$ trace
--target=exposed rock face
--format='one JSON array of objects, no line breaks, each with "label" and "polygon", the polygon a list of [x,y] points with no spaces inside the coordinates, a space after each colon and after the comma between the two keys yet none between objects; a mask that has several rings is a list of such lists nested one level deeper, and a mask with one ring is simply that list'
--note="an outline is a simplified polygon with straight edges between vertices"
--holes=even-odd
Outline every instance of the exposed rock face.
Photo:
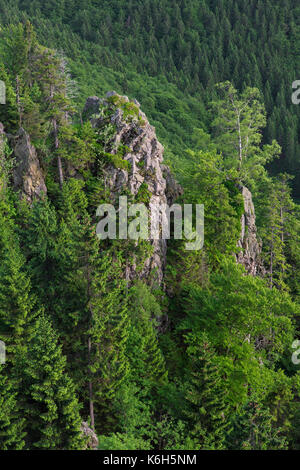
[{"label": "exposed rock face", "polygon": [[242,227],[240,240],[238,242],[238,247],[242,249],[237,256],[237,262],[243,265],[248,273],[248,274],[253,275],[263,274],[264,270],[261,258],[261,254],[262,246],[261,242],[257,240],[257,233],[255,213],[251,192],[245,187],[242,188],[242,193],[244,201],[244,214],[242,215],[241,222]]},{"label": "exposed rock face", "polygon": [[26,199],[31,204],[35,198],[40,198],[43,193],[46,194],[47,190],[42,172],[35,148],[30,141],[30,137],[23,128],[20,128],[16,136],[8,136],[10,145],[13,150],[13,155],[16,161],[13,172],[13,184],[15,189],[20,191],[21,197]]},{"label": "exposed rock face", "polygon": [[173,175],[171,172],[169,167],[165,165],[161,165],[162,172],[164,177],[166,181],[166,192],[167,202],[170,207],[176,199],[183,194],[183,190],[181,186],[178,184]]},{"label": "exposed rock face", "polygon": [[[157,139],[154,127],[150,125],[144,113],[140,109],[140,104],[136,101],[130,103],[128,97],[118,95],[114,92],[108,92],[105,100],[97,100],[95,96],[88,99],[85,108],[85,112],[90,113],[91,108],[95,115],[100,111],[95,109],[96,101],[104,109],[114,103],[113,111],[110,120],[116,131],[112,140],[109,144],[109,152],[116,154],[120,145],[126,146],[126,150],[122,158],[129,163],[129,169],[117,168],[110,164],[108,171],[107,184],[116,202],[121,191],[126,188],[132,195],[137,196],[142,189],[149,193],[149,200],[147,204],[157,205],[166,204],[172,204],[182,191],[180,187],[174,180],[168,167],[162,165],[164,148]],[[166,259],[167,241],[162,239],[150,240],[153,247],[153,254],[146,262],[141,277],[147,278],[151,272],[155,272],[158,283],[162,282]],[[104,116],[97,119],[92,119],[92,124],[96,127],[102,127]],[[136,277],[135,267],[132,266],[127,274],[130,280]],[[163,212],[157,216],[160,224],[164,216]],[[129,108],[134,110],[130,118],[126,112]]]},{"label": "exposed rock face", "polygon": [[97,114],[99,111],[100,99],[96,96],[92,96],[88,98],[85,104],[83,111],[83,116],[85,117],[89,117],[93,115],[93,114]]},{"label": "exposed rock face", "polygon": [[99,443],[98,438],[94,431],[90,428],[86,422],[82,422],[81,428],[80,428],[82,433],[85,438],[87,438],[86,448],[96,450],[98,447]]}]

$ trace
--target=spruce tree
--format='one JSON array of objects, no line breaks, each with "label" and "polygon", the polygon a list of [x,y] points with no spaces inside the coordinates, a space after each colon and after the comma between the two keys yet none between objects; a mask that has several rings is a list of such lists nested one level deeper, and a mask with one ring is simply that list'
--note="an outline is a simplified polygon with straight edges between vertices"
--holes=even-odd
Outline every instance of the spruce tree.
[{"label": "spruce tree", "polygon": [[6,93],[6,105],[0,105],[0,121],[3,125],[6,132],[10,132],[16,129],[18,122],[18,112],[16,102],[16,97],[15,90],[11,78],[7,72],[4,64],[0,63],[0,80],[4,81]]},{"label": "spruce tree", "polygon": [[240,95],[229,81],[218,84],[217,87],[221,93],[222,97],[217,101],[212,102],[212,108],[215,115],[212,125],[214,131],[214,135],[218,148],[224,155],[227,168],[235,168],[238,172],[240,180],[246,182],[251,181],[251,177],[261,171],[264,165],[277,157],[280,152],[280,147],[276,141],[273,141],[271,145],[260,148],[262,140],[262,135],[261,130],[266,127],[266,114],[264,106],[261,101],[260,91],[256,88],[247,87]]},{"label": "spruce tree", "polygon": [[130,289],[129,298],[130,334],[128,340],[127,352],[130,362],[130,367],[132,371],[130,375],[132,381],[144,388],[148,388],[155,385],[166,381],[166,371],[164,359],[158,341],[158,325],[163,316],[160,306],[151,292],[149,287],[140,281]]},{"label": "spruce tree", "polygon": [[126,346],[128,335],[128,320],[126,286],[126,282],[122,277],[122,263],[120,258],[114,258],[111,252],[102,253],[97,263],[98,265],[91,282],[88,307],[89,314],[88,329],[86,335],[88,346],[89,384],[93,391],[93,398],[98,425],[109,431],[114,424],[116,418],[110,414],[110,404],[115,398],[117,392],[128,375],[128,361],[126,357]]},{"label": "spruce tree", "polygon": [[60,293],[59,299],[54,301],[56,306],[53,318],[56,326],[63,340],[64,350],[69,360],[69,369],[80,392],[81,398],[85,406],[84,410],[90,417],[91,427],[102,430],[113,430],[117,419],[113,414],[112,407],[117,392],[128,375],[128,361],[125,355],[129,322],[127,308],[126,282],[123,271],[125,265],[121,251],[109,246],[102,246],[96,234],[96,227],[87,211],[87,199],[82,190],[83,185],[79,180],[71,179],[63,185],[59,205],[59,221],[55,251],[59,260],[59,268],[57,273],[59,280],[56,291]]},{"label": "spruce tree", "polygon": [[294,276],[297,276],[297,267],[299,263],[296,246],[299,242],[300,230],[299,224],[297,216],[298,212],[298,208],[291,197],[291,189],[289,185],[290,176],[286,174],[282,174],[275,178],[267,178],[263,183],[259,185],[259,199],[257,195],[257,207],[259,232],[263,241],[263,252],[264,260],[268,269],[270,287],[275,286],[280,289],[289,289],[290,286],[293,293],[297,294],[297,283]]},{"label": "spruce tree", "polygon": [[223,377],[215,361],[214,357],[215,353],[206,335],[203,334],[195,340],[192,335],[188,337],[188,341],[192,340],[188,348],[188,352],[191,358],[191,362],[192,368],[186,393],[188,426],[190,429],[190,437],[195,440],[196,448],[203,449],[217,450],[225,448],[225,439],[229,426],[229,408],[227,395],[228,391]]},{"label": "spruce tree", "polygon": [[13,382],[9,377],[8,372],[4,365],[0,365],[0,450],[19,450],[23,449],[25,444],[24,437],[25,437],[24,426],[25,421],[19,408],[18,401],[18,395],[15,389],[15,386]]},{"label": "spruce tree", "polygon": [[41,308],[36,304],[36,299],[32,292],[30,279],[25,269],[25,258],[21,253],[16,234],[7,227],[3,227],[2,238],[5,244],[0,252],[0,339],[6,343],[9,362],[13,361],[16,351],[16,347],[24,345],[31,337],[34,319],[38,314]]},{"label": "spruce tree", "polygon": [[248,402],[243,408],[241,412],[235,414],[232,420],[232,428],[228,436],[227,445],[229,449],[240,450],[283,450],[287,448],[287,443],[285,437],[281,434],[281,430],[277,427],[271,414],[268,408],[263,404],[254,400]]},{"label": "spruce tree", "polygon": [[62,354],[61,347],[58,343],[57,335],[54,331],[49,320],[45,316],[41,315],[36,322],[32,338],[25,351],[19,353],[17,363],[20,377],[20,389],[22,393],[20,397],[20,406],[26,421],[25,428],[27,433],[26,444],[27,448],[66,450],[78,450],[83,448],[84,444],[80,429],[81,419],[79,414],[80,408],[76,395],[74,384],[66,373],[66,359]]},{"label": "spruce tree", "polygon": [[35,64],[36,79],[40,86],[44,100],[44,105],[42,109],[45,113],[47,120],[50,120],[51,126],[51,134],[53,137],[54,150],[57,160],[58,173],[60,188],[62,188],[64,180],[63,169],[63,165],[61,153],[61,149],[60,134],[64,127],[68,125],[69,115],[72,109],[68,84],[68,74],[66,68],[66,60],[55,51],[40,46],[38,52]]}]

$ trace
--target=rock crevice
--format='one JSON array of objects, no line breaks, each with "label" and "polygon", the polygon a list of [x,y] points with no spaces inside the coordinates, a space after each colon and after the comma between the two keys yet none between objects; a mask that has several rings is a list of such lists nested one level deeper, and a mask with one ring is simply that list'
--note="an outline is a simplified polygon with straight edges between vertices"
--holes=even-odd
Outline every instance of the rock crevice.
[{"label": "rock crevice", "polygon": [[[84,115],[91,117],[92,126],[100,129],[107,121],[107,115],[106,111],[109,107],[113,109],[110,119],[110,123],[115,129],[114,135],[108,146],[108,151],[115,155],[121,146],[126,149],[122,158],[128,162],[128,169],[114,167],[110,165],[108,169],[107,183],[113,199],[117,201],[120,193],[126,189],[138,200],[139,195],[142,190],[145,198],[149,198],[145,204],[159,206],[165,204],[171,205],[182,192],[181,188],[175,181],[168,167],[163,164],[163,158],[164,148],[158,140],[156,135],[155,128],[151,126],[146,116],[140,109],[140,104],[135,100],[131,103],[127,97],[118,95],[114,92],[108,92],[104,100],[96,97],[88,97],[84,110]],[[148,278],[150,274],[155,272],[158,283],[162,283],[166,260],[167,248],[167,240],[160,239],[156,240],[149,240],[152,246],[152,254],[146,261],[140,277]],[[127,274],[131,280],[137,276],[133,265]],[[161,213],[157,222],[161,223],[165,214]]]}]

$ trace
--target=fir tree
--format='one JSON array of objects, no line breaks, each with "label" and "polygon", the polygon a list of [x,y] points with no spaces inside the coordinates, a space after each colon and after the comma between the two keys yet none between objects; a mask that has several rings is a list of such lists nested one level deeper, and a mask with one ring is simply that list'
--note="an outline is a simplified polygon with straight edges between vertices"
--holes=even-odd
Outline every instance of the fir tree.
[{"label": "fir tree", "polygon": [[59,56],[58,52],[45,48],[39,47],[39,51],[37,59],[35,63],[37,77],[36,78],[39,83],[42,90],[46,106],[44,110],[48,119],[50,119],[54,143],[54,149],[57,159],[59,182],[61,189],[64,181],[61,153],[60,130],[68,124],[69,114],[72,109],[69,95],[68,82],[68,78],[65,59]]},{"label": "fir tree", "polygon": [[225,155],[225,162],[229,168],[232,167],[237,169],[240,174],[241,181],[247,177],[250,167],[252,172],[258,166],[262,167],[267,162],[271,161],[274,157],[278,155],[279,149],[278,144],[274,141],[271,147],[267,147],[263,150],[259,150],[262,139],[261,131],[266,125],[266,116],[264,107],[261,101],[259,89],[247,87],[240,96],[237,91],[229,81],[217,85],[223,96],[220,100],[212,103],[212,108],[216,115],[212,125],[215,130],[215,139],[219,148]]},{"label": "fir tree", "polygon": [[296,293],[295,284],[293,280],[292,265],[296,267],[298,262],[295,247],[299,240],[299,224],[297,218],[297,213],[298,209],[291,197],[291,190],[289,186],[289,176],[284,174],[272,179],[267,179],[264,183],[260,184],[260,197],[257,203],[257,207],[259,231],[263,241],[263,249],[264,259],[269,271],[270,287],[275,286],[280,289],[288,289],[290,284],[294,293]]},{"label": "fir tree", "polygon": [[166,378],[166,374],[165,365],[158,341],[157,323],[161,321],[162,313],[160,306],[148,287],[141,282],[139,282],[130,289],[129,298],[130,332],[128,340],[127,353],[130,359],[131,375],[132,380],[140,385],[144,388],[155,384],[165,382]]},{"label": "fir tree", "polygon": [[274,420],[268,408],[261,404],[254,401],[250,401],[244,406],[242,411],[234,416],[232,421],[233,425],[229,435],[227,444],[229,449],[240,450],[282,450],[287,448],[286,446],[287,442],[280,429],[276,427]]},{"label": "fir tree", "polygon": [[18,403],[18,395],[12,382],[7,373],[7,369],[2,365],[0,365],[0,450],[20,450],[24,448],[25,443],[24,439],[25,435],[24,430],[24,425],[25,421],[19,408]]},{"label": "fir tree", "polygon": [[25,259],[21,253],[16,235],[7,227],[3,227],[2,237],[5,243],[0,254],[1,263],[0,268],[0,337],[7,345],[7,349],[9,360],[13,360],[15,353],[15,348],[22,345],[29,340],[31,336],[34,319],[41,309],[36,304],[36,299],[32,292],[30,279],[25,269]]},{"label": "fir tree", "polygon": [[66,360],[63,355],[55,333],[49,320],[43,314],[36,322],[33,336],[25,352],[21,352],[18,357],[18,368],[20,376],[20,387],[22,394],[20,405],[26,421],[25,427],[27,434],[26,444],[28,448],[45,449],[77,450],[83,448],[84,444],[80,429],[81,421],[79,413],[80,407],[75,392],[75,387],[66,372]]},{"label": "fir tree", "polygon": [[88,349],[89,381],[92,386],[97,419],[103,429],[110,429],[115,419],[109,412],[110,404],[114,399],[117,391],[128,375],[128,362],[126,356],[126,345],[128,334],[128,320],[126,286],[125,280],[121,278],[121,269],[120,259],[113,259],[111,253],[103,254],[98,262],[97,270],[94,275],[91,282],[88,309],[89,307],[89,318],[87,334]]},{"label": "fir tree", "polygon": [[[189,426],[191,428],[190,435],[195,441],[197,448],[204,449],[211,449],[217,450],[225,447],[225,439],[229,424],[229,408],[227,398],[228,392],[224,379],[214,360],[214,351],[209,342],[207,337],[204,333],[193,345],[193,339],[188,348],[188,352],[192,361],[192,369],[187,389],[186,399],[188,403],[187,410],[187,414]],[[187,337],[188,342],[192,339]]]}]

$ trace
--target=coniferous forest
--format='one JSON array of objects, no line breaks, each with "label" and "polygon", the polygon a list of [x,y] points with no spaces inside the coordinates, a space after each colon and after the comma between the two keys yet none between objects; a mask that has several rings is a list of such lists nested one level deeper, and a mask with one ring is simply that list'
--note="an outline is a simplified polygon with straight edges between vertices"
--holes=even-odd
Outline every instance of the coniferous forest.
[{"label": "coniferous forest", "polygon": [[[298,0],[24,0],[0,0],[0,81],[5,87],[5,99],[0,105],[0,450],[300,450],[300,106],[292,101],[293,83],[300,79],[300,8]],[[108,203],[116,208],[116,221],[122,219],[118,199],[126,196],[128,203],[150,208],[155,201],[182,209],[187,205],[204,205],[204,243],[201,249],[186,250],[187,234],[162,241],[140,236],[104,238],[97,236]],[[171,236],[178,231],[171,223]]]}]

